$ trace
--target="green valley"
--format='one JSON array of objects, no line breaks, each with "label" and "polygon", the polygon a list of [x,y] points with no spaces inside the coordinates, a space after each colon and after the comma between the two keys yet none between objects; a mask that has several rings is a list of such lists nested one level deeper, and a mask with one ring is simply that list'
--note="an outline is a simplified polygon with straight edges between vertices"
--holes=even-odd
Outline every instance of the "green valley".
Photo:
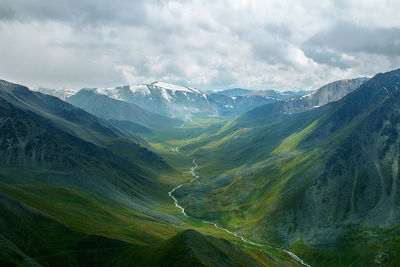
[{"label": "green valley", "polygon": [[[288,114],[284,112],[260,113],[260,109],[254,109],[234,119],[227,117],[200,117],[157,127],[146,123],[146,131],[121,127],[117,119],[96,117],[57,98],[30,91],[24,87],[3,81],[1,94],[2,160],[0,189],[2,220],[0,224],[3,252],[0,257],[4,264],[50,266],[60,261],[65,265],[85,264],[151,266],[216,266],[220,263],[224,266],[339,266],[346,265],[361,266],[377,264],[392,265],[398,258],[397,225],[398,130],[398,85],[400,77],[397,70],[376,76],[340,100],[322,106]],[[144,112],[146,119],[154,115]]]}]

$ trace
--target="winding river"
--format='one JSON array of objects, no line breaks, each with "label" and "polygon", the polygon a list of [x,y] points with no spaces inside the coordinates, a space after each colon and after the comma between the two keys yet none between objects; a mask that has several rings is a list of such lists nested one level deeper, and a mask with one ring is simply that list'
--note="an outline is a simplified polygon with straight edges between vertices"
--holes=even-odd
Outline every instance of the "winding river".
[{"label": "winding river", "polygon": [[[261,247],[265,245],[255,243],[249,240],[248,240],[242,236],[232,232],[227,229],[220,226],[215,223],[206,221],[202,221],[203,223],[212,225],[216,228],[224,231],[238,238],[239,238],[246,243],[256,246],[260,246]],[[173,200],[176,207],[179,208],[184,216],[189,217],[185,212],[185,210],[181,205],[180,206],[178,201],[173,195],[173,193],[178,189],[183,186],[183,183],[175,187],[170,191],[169,190],[168,194]],[[199,179],[199,175],[194,171],[198,168],[198,164],[197,164],[195,159],[192,160],[193,166],[190,171],[189,171],[194,178],[190,182],[194,182]],[[289,255],[298,263],[299,263],[304,266],[311,267],[311,266],[306,263],[296,255],[293,253],[289,251],[285,250],[282,250]],[[180,152],[177,146],[176,148],[171,149],[175,152],[180,153]]]}]

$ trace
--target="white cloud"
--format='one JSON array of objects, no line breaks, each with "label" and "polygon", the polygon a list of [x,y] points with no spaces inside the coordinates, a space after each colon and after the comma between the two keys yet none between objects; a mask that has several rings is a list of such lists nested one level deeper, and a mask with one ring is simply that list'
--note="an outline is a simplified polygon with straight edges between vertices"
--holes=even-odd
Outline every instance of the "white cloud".
[{"label": "white cloud", "polygon": [[52,87],[114,86],[129,83],[142,83],[160,80],[203,88],[222,87],[270,88],[279,89],[305,89],[314,88],[337,79],[368,75],[398,67],[400,62],[398,50],[400,43],[398,36],[400,25],[397,15],[400,5],[397,1],[382,1],[378,4],[374,1],[257,1],[253,0],[219,1],[132,1],[126,0],[110,1],[68,0],[42,1],[0,0],[0,78],[31,85],[35,84]]}]

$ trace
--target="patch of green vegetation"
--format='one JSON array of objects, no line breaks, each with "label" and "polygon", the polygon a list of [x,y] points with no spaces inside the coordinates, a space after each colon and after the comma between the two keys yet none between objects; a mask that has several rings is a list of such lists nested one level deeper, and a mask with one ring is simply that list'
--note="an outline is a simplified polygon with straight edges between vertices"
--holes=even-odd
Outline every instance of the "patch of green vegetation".
[{"label": "patch of green vegetation", "polygon": [[26,205],[46,215],[76,231],[109,237],[133,243],[144,244],[159,242],[176,233],[168,222],[134,211],[116,203],[102,199],[92,194],[75,189],[63,187],[47,185],[31,185],[27,184],[17,185],[8,185],[0,182],[0,194]]},{"label": "patch of green vegetation", "polygon": [[361,227],[349,231],[338,238],[335,247],[328,249],[309,248],[304,242],[300,240],[294,243],[290,248],[294,253],[301,257],[312,266],[397,266],[400,261],[400,228],[384,229]]},{"label": "patch of green vegetation", "polygon": [[1,218],[0,225],[0,262],[2,266],[53,266],[57,265],[68,266],[101,264],[106,266],[111,258],[119,258],[126,248],[135,249],[135,246],[121,241],[116,240],[75,231],[56,221],[52,218],[26,205],[21,205],[14,201],[4,196],[0,195],[0,214]]},{"label": "patch of green vegetation", "polygon": [[272,253],[266,253],[265,250],[247,247],[235,248],[232,244],[225,240],[199,234],[198,232],[191,230],[187,230],[157,245],[152,246],[145,250],[139,252],[135,255],[138,259],[138,266],[229,266],[298,266],[291,261],[291,258],[276,250]]},{"label": "patch of green vegetation", "polygon": [[272,153],[272,155],[276,155],[285,152],[290,152],[296,150],[301,141],[314,129],[316,128],[318,124],[318,120],[316,120],[299,132],[291,134],[290,136],[284,139],[281,143]]}]

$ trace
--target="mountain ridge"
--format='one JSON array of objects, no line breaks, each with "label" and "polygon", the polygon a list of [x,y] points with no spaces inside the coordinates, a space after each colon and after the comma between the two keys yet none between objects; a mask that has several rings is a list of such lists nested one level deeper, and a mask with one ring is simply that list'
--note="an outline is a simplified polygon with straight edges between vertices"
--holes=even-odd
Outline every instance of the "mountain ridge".
[{"label": "mountain ridge", "polygon": [[[390,245],[394,252],[384,246],[384,240],[391,237],[382,234],[382,229],[397,232],[399,217],[398,205],[399,201],[398,171],[400,135],[400,70],[378,74],[338,101],[329,103],[321,107],[291,114],[278,113],[274,116],[257,117],[252,120],[239,119],[224,126],[216,136],[181,148],[183,151],[195,149],[195,156],[201,167],[198,171],[202,176],[202,182],[195,185],[186,185],[176,194],[186,213],[201,219],[216,221],[225,227],[244,233],[257,242],[264,240],[290,247],[297,242],[305,242],[294,252],[312,265],[324,265],[307,253],[312,251],[331,260],[336,256],[347,265],[353,256],[368,265],[374,262],[381,249],[385,248],[388,261],[392,262],[396,257],[398,243],[395,239]],[[352,237],[358,240],[368,240],[363,243],[351,242]],[[369,238],[363,237],[367,230],[371,233]],[[347,255],[343,246],[350,251]],[[373,240],[374,234],[380,237]]]},{"label": "mountain ridge", "polygon": [[67,102],[83,109],[99,117],[109,120],[130,121],[146,127],[169,127],[178,125],[182,122],[161,115],[152,113],[134,104],[115,99],[102,94],[98,93],[96,89],[83,89],[66,99]]},{"label": "mountain ridge", "polygon": [[306,110],[319,107],[331,102],[337,101],[356,89],[366,81],[369,79],[365,78],[357,78],[355,79],[348,79],[336,81],[323,86],[312,93],[302,96],[261,106],[250,111],[243,115],[243,119],[248,119],[259,118],[267,116],[276,116],[280,114],[289,114],[302,112]]}]

